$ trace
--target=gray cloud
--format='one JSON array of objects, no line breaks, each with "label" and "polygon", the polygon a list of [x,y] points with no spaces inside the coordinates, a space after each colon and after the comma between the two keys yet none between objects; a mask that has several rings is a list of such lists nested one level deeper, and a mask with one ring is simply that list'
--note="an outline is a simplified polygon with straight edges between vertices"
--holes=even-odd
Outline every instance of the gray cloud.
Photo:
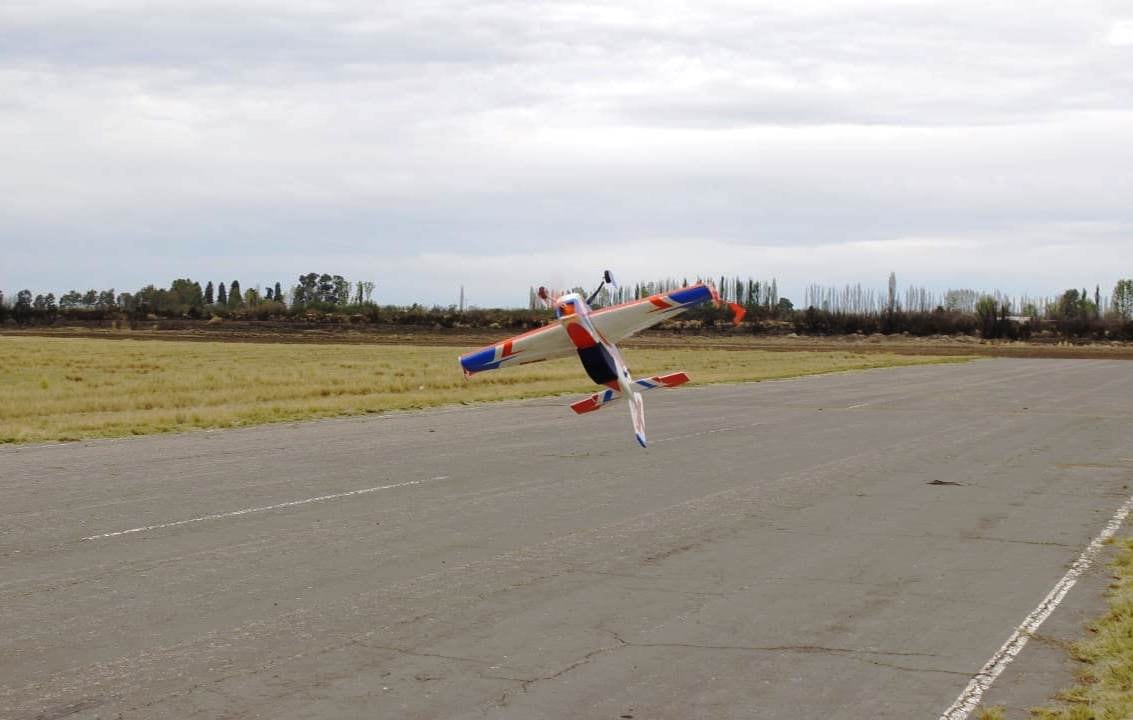
[{"label": "gray cloud", "polygon": [[[0,289],[100,284],[128,287],[188,274],[270,282],[315,268],[373,274],[385,301],[443,300],[388,274],[394,269],[448,288],[462,267],[479,274],[464,279],[486,303],[523,302],[539,271],[516,254],[561,268],[598,266],[622,257],[622,276],[685,275],[702,245],[719,254],[718,270],[836,282],[877,281],[893,268],[924,284],[992,284],[1049,293],[1060,285],[1110,281],[1130,259],[1127,229],[1133,225],[1133,45],[1129,14],[1120,3],[1037,4],[1022,13],[1015,3],[727,3],[397,3],[384,7],[365,2],[140,3],[30,3],[0,7],[0,250]],[[1055,258],[1065,281],[1016,258],[1030,244],[1034,257]],[[131,262],[88,261],[88,253]]]}]

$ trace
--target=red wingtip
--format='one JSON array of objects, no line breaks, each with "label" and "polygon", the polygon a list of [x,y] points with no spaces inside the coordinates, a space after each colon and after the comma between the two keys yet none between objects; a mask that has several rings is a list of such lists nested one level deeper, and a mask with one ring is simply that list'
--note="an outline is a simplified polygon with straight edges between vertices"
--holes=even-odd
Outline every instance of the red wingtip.
[{"label": "red wingtip", "polygon": [[742,305],[732,302],[734,303],[729,303],[734,315],[733,320],[733,325],[739,326],[746,314],[746,310]]}]

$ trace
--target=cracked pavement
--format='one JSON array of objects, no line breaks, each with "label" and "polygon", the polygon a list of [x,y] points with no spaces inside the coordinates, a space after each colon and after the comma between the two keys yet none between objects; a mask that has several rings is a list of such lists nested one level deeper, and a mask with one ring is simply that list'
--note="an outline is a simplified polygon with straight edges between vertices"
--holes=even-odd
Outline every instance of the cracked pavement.
[{"label": "cracked pavement", "polygon": [[[627,718],[935,718],[1040,600],[1133,489],[1133,363],[1117,360],[983,360],[969,364],[904,368],[741,385],[683,388],[647,396],[648,451],[635,447],[623,407],[575,417],[561,398],[151,438],[0,449],[0,608],[0,718]],[[1069,676],[1055,642],[1030,644],[1003,679],[1012,708],[1039,704]],[[1075,589],[1049,622],[1066,635],[1100,605],[1100,582]]]}]

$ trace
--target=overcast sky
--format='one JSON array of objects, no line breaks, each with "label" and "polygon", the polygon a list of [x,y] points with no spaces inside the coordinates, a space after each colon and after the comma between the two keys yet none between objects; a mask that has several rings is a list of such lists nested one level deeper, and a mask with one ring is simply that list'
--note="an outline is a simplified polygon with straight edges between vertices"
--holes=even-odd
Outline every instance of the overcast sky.
[{"label": "overcast sky", "polygon": [[863,283],[882,289],[891,269],[902,283],[1046,294],[1133,276],[1133,5],[1129,2],[705,2],[347,2],[282,0],[206,2],[4,0],[0,5],[0,290],[166,286],[175,277],[266,285],[315,270],[375,281],[379,303],[455,303],[462,283],[470,302],[482,305],[525,305],[529,286],[589,284],[608,266],[625,281],[726,273],[778,278],[781,292],[799,302],[806,283]]}]

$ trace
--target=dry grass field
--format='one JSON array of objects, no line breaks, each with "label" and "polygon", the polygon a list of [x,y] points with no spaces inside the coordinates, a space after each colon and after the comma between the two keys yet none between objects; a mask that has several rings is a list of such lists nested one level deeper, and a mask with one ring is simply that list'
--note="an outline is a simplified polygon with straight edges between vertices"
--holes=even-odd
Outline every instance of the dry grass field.
[{"label": "dry grass field", "polygon": [[[386,345],[241,343],[114,340],[0,336],[0,443],[61,441],[237,426],[453,404],[571,393],[581,395],[593,390],[575,357],[464,379],[457,362],[459,348]],[[850,352],[770,352],[758,350],[639,349],[625,350],[626,358],[637,377],[672,370],[688,370],[695,383],[763,380],[818,373],[937,362],[957,362],[965,359]]]}]

